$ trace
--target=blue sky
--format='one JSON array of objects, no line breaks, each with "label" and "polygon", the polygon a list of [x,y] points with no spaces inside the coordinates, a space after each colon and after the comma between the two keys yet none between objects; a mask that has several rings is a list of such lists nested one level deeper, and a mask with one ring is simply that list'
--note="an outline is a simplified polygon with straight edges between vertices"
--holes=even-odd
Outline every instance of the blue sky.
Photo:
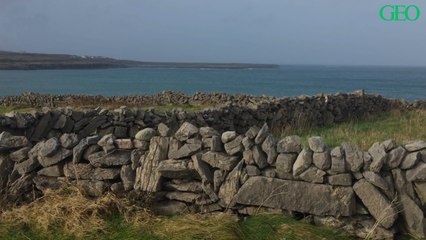
[{"label": "blue sky", "polygon": [[[0,49],[4,50],[108,56],[118,58],[152,61],[201,62],[238,62],[292,64],[392,65],[426,65],[426,5],[424,1],[342,0],[201,0],[25,0],[0,0]],[[385,22],[380,19],[379,12],[380,7],[387,4],[416,4],[423,13],[417,22]]]}]

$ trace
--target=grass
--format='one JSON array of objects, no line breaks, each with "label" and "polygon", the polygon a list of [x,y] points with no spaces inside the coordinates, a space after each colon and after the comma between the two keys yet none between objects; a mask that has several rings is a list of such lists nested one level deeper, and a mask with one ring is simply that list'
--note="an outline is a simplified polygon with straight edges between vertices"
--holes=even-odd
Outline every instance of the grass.
[{"label": "grass", "polygon": [[214,240],[218,239],[233,240],[269,240],[300,239],[352,239],[336,231],[330,229],[309,224],[284,215],[258,215],[249,217],[244,220],[239,219],[229,214],[219,214],[205,215],[193,214],[169,217],[158,217],[151,214],[147,210],[124,199],[120,199],[111,194],[107,194],[97,199],[90,199],[83,196],[77,188],[69,187],[58,191],[49,191],[41,198],[30,204],[7,209],[0,213],[0,239],[11,240],[25,239],[42,240],[48,240],[63,239],[68,240],[91,239],[103,239],[180,240]]},{"label": "grass", "polygon": [[389,139],[394,139],[399,143],[406,141],[420,139],[426,140],[426,132],[425,128],[426,124],[426,110],[408,111],[391,110],[392,111],[362,120],[351,121],[330,126],[322,127],[305,128],[289,129],[284,131],[283,135],[298,135],[305,139],[305,144],[307,144],[307,138],[311,136],[319,136],[323,137],[327,145],[332,147],[340,145],[343,142],[350,142],[358,145],[361,149],[366,150],[374,143],[383,141]]}]

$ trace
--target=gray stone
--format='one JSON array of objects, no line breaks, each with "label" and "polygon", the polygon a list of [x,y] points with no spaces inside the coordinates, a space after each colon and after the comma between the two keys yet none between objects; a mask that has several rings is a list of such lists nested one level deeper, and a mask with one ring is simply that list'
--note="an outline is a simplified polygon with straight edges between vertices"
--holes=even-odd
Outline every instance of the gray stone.
[{"label": "gray stone", "polygon": [[65,148],[70,149],[74,147],[78,144],[79,140],[78,135],[74,133],[66,133],[62,135],[59,140],[61,145]]},{"label": "gray stone", "polygon": [[59,189],[65,186],[65,182],[58,180],[58,178],[54,177],[49,177],[38,175],[33,178],[33,181],[37,189],[41,190],[40,191],[44,192],[48,189],[58,190]]},{"label": "gray stone", "polygon": [[198,155],[193,155],[192,158],[194,169],[195,169],[202,180],[203,181],[209,183],[213,183],[213,174],[212,170],[208,164],[206,162],[202,161],[200,156]]},{"label": "gray stone", "polygon": [[255,139],[255,143],[260,145],[260,144],[264,143],[263,142],[269,134],[269,128],[267,124],[265,123],[259,131]]},{"label": "gray stone", "polygon": [[65,177],[69,178],[70,179],[82,179],[87,180],[91,179],[94,172],[94,168],[89,164],[83,163],[75,164],[71,163],[67,163],[66,165],[65,163],[63,170]]},{"label": "gray stone", "polygon": [[403,225],[404,227],[410,235],[416,238],[426,238],[426,222],[423,211],[418,206],[409,196],[404,194],[399,197],[401,214],[403,221]]},{"label": "gray stone", "polygon": [[370,171],[377,173],[380,172],[381,169],[387,157],[387,155],[384,146],[382,145],[378,142],[376,142],[369,148],[368,152],[371,156],[372,157],[372,161],[370,167]]},{"label": "gray stone", "polygon": [[375,219],[379,222],[380,225],[388,229],[392,227],[394,223],[398,216],[398,211],[394,207],[390,201],[376,188],[370,183],[365,180],[360,180],[354,184],[353,189],[358,197],[359,197],[364,205]]},{"label": "gray stone", "polygon": [[15,170],[22,176],[26,174],[31,172],[40,167],[40,164],[38,160],[34,158],[29,158],[29,159],[24,161],[20,163],[16,163],[14,167],[14,171]]},{"label": "gray stone", "polygon": [[323,183],[324,181],[324,177],[326,174],[326,172],[317,168],[313,166],[310,167],[299,175],[299,178],[304,181],[315,183]]},{"label": "gray stone", "polygon": [[416,140],[405,144],[404,146],[407,151],[411,152],[418,151],[424,149],[426,149],[426,142],[422,140]]},{"label": "gray stone", "polygon": [[415,166],[419,160],[420,154],[419,152],[414,152],[406,155],[402,162],[400,166],[400,168],[404,170],[409,169]]},{"label": "gray stone", "polygon": [[327,176],[328,182],[330,185],[337,186],[352,186],[352,177],[350,173],[343,173],[345,174],[340,174],[329,176]]},{"label": "gray stone", "polygon": [[406,153],[406,151],[403,147],[399,146],[393,149],[388,153],[388,157],[386,161],[385,162],[387,167],[391,169],[393,169],[399,167]]},{"label": "gray stone", "polygon": [[293,165],[297,157],[297,154],[295,153],[282,153],[278,155],[276,162],[276,171],[279,178],[282,178],[282,176],[285,176],[292,173]]},{"label": "gray stone", "polygon": [[308,143],[311,150],[315,153],[320,153],[325,151],[326,149],[326,147],[324,141],[321,137],[317,136],[312,137],[308,138]]},{"label": "gray stone", "polygon": [[114,142],[116,139],[116,138],[113,134],[109,134],[104,136],[98,141],[98,143],[97,144],[102,147],[105,153],[108,153],[114,150],[115,150],[116,146],[115,148]]},{"label": "gray stone", "polygon": [[89,136],[89,137],[82,139],[73,149],[73,163],[79,163],[84,152],[88,146],[92,145],[97,143],[100,138],[99,136]]},{"label": "gray stone", "polygon": [[28,158],[28,154],[31,149],[30,147],[25,147],[23,148],[22,148],[9,154],[9,158],[13,161],[18,163],[23,161]]},{"label": "gray stone", "polygon": [[242,144],[241,143],[243,138],[241,135],[224,144],[225,151],[230,155],[235,155],[241,152],[243,148]]},{"label": "gray stone", "polygon": [[63,167],[62,165],[55,165],[44,168],[38,171],[37,174],[42,176],[53,177],[60,177],[64,176]]},{"label": "gray stone", "polygon": [[175,179],[192,179],[197,177],[198,173],[195,171],[194,166],[192,161],[188,159],[184,159],[182,160],[166,160],[160,161],[160,162],[157,169],[160,175],[164,177]]},{"label": "gray stone", "polygon": [[421,162],[414,168],[407,170],[406,173],[407,180],[411,182],[416,181],[426,181],[426,163]]},{"label": "gray stone", "polygon": [[275,165],[278,154],[276,150],[276,142],[272,135],[268,135],[262,144],[262,150],[266,153],[267,157],[267,161],[269,165]]},{"label": "gray stone", "polygon": [[288,136],[283,139],[277,143],[277,152],[280,153],[299,153],[302,149],[301,140],[299,136],[294,136],[296,135],[292,136]]},{"label": "gray stone", "polygon": [[200,198],[201,195],[196,193],[188,192],[181,192],[176,191],[172,192],[167,192],[165,195],[166,198],[170,200],[175,200],[183,202],[192,203],[193,203],[197,200],[196,199]]},{"label": "gray stone", "polygon": [[95,144],[96,145],[91,145],[84,150],[83,156],[82,156],[84,160],[88,160],[90,155],[91,155],[97,152],[102,151],[102,149],[99,145]]},{"label": "gray stone", "polygon": [[217,152],[208,151],[202,155],[201,160],[206,162],[212,166],[212,167],[221,169],[229,171],[233,169],[239,161],[239,158],[234,156],[229,156],[225,154]]},{"label": "gray stone", "polygon": [[[91,119],[90,120],[90,121],[82,130],[78,132],[79,135],[83,137],[86,137],[90,135],[94,134],[98,127],[99,127],[107,121],[107,116],[96,116]],[[114,135],[118,137],[117,133]]]},{"label": "gray stone", "polygon": [[93,154],[89,156],[89,160],[91,164],[92,165],[96,167],[108,167],[125,165],[130,163],[130,151],[124,150],[116,150],[112,152],[111,153],[99,152]]},{"label": "gray stone", "polygon": [[394,139],[389,139],[381,143],[381,144],[384,148],[386,152],[388,152],[397,147],[397,145]]},{"label": "gray stone", "polygon": [[224,144],[225,144],[233,140],[237,137],[237,135],[235,131],[227,131],[223,133],[222,134],[221,139]]},{"label": "gray stone", "polygon": [[108,186],[104,181],[90,180],[80,180],[76,182],[77,186],[81,189],[84,194],[91,197],[99,197],[107,190]]},{"label": "gray stone", "polygon": [[254,143],[254,141],[248,137],[247,136],[243,138],[242,143],[245,150],[249,150],[253,147]]},{"label": "gray stone", "polygon": [[168,216],[173,216],[188,213],[190,212],[189,208],[187,207],[185,203],[177,201],[165,201],[161,202],[155,202],[152,207],[152,209],[153,213],[157,215]]},{"label": "gray stone", "polygon": [[180,141],[184,141],[190,138],[199,132],[199,129],[195,126],[188,122],[184,122],[175,134],[176,139],[177,139]]},{"label": "gray stone", "polygon": [[119,182],[111,184],[110,188],[113,193],[119,195],[120,195],[126,192],[125,188],[124,190],[124,184],[122,182]]},{"label": "gray stone", "polygon": [[218,136],[212,136],[211,140],[211,144],[210,149],[211,151],[215,151],[218,152],[223,150],[223,146],[221,140],[222,139]]},{"label": "gray stone", "polygon": [[240,187],[240,177],[242,172],[244,161],[240,161],[233,170],[229,173],[224,182],[221,186],[219,190],[219,194],[218,195],[221,200],[225,206],[230,206],[234,204],[233,202],[234,196],[238,191]]},{"label": "gray stone", "polygon": [[187,158],[191,156],[201,150],[202,146],[202,142],[198,140],[198,142],[196,143],[187,143],[185,144],[176,151],[169,150],[169,157],[173,159],[178,159]]},{"label": "gray stone", "polygon": [[379,188],[385,191],[389,190],[389,187],[386,181],[379,175],[373,172],[369,171],[364,171],[363,174],[364,178],[370,183]]},{"label": "gray stone", "polygon": [[16,149],[24,147],[28,145],[30,143],[29,142],[26,137],[22,136],[14,136],[8,132],[2,132],[0,135],[0,148],[11,149]]},{"label": "gray stone", "polygon": [[260,128],[256,126],[253,126],[249,128],[245,135],[250,139],[253,140],[255,139],[257,135],[260,130]]},{"label": "gray stone", "polygon": [[200,134],[202,137],[203,138],[210,138],[214,136],[220,136],[220,135],[214,128],[210,127],[201,127],[199,130]]},{"label": "gray stone", "polygon": [[144,153],[145,152],[139,149],[134,149],[131,153],[131,166],[133,170],[136,170],[136,168],[140,167],[141,163],[141,161],[140,160]]},{"label": "gray stone", "polygon": [[123,183],[123,187],[125,191],[129,191],[129,190],[133,189],[134,184],[135,182],[136,172],[132,167],[131,165],[123,165],[120,172],[120,177]]},{"label": "gray stone", "polygon": [[223,170],[215,170],[214,173],[213,179],[214,187],[214,191],[217,192],[218,192],[221,185],[225,179],[227,175],[227,171]]},{"label": "gray stone", "polygon": [[261,175],[266,177],[275,178],[277,174],[276,175],[276,171],[275,168],[269,167],[271,168],[268,168],[264,169],[261,173]]},{"label": "gray stone", "polygon": [[119,149],[121,149],[130,150],[134,148],[133,143],[131,139],[117,139],[114,141],[114,145]]},{"label": "gray stone", "polygon": [[414,189],[411,183],[407,181],[407,177],[405,171],[403,171],[400,169],[394,169],[392,170],[392,174],[394,181],[395,189],[399,196],[405,194],[413,198],[415,197],[415,194]]},{"label": "gray stone", "polygon": [[146,128],[141,130],[135,135],[135,139],[137,140],[144,141],[148,141],[148,142],[156,135],[156,131],[154,129],[150,128]]},{"label": "gray stone", "polygon": [[151,144],[147,141],[143,141],[135,139],[134,141],[133,139],[133,146],[138,149],[145,151],[149,149],[149,144]]},{"label": "gray stone", "polygon": [[314,152],[313,155],[313,164],[318,168],[322,170],[328,170],[331,166],[331,158],[330,153],[328,149],[326,149],[322,152]]},{"label": "gray stone", "polygon": [[49,140],[45,141],[41,144],[39,149],[38,151],[38,155],[41,157],[49,157],[53,156],[56,152],[56,150],[59,148],[60,144],[57,138],[50,138]]},{"label": "gray stone", "polygon": [[162,123],[160,123],[157,128],[160,135],[160,136],[164,137],[168,137],[170,134],[170,129],[166,124]]},{"label": "gray stone", "polygon": [[257,167],[252,165],[248,165],[247,167],[246,165],[246,170],[248,175],[251,176],[258,176],[262,173],[260,171]]},{"label": "gray stone", "polygon": [[346,170],[346,166],[344,157],[344,153],[341,147],[336,147],[334,148],[333,148],[330,154],[331,154],[331,164],[330,171],[328,171],[332,174],[337,174],[344,173]]},{"label": "gray stone", "polygon": [[174,191],[188,192],[201,193],[203,192],[203,190],[201,186],[201,182],[197,181],[183,182],[168,181],[163,183],[163,188],[164,186],[165,190]]},{"label": "gray stone", "polygon": [[414,182],[414,188],[420,201],[421,201],[422,207],[422,209],[425,209],[426,205],[426,182]]},{"label": "gray stone", "polygon": [[253,156],[253,152],[250,150],[244,150],[243,153],[243,159],[247,165],[254,165],[255,163]]},{"label": "gray stone", "polygon": [[296,160],[293,165],[293,175],[296,176],[300,175],[303,172],[307,169],[309,168],[312,163],[313,159],[312,160],[313,154],[313,153],[310,149],[306,148],[304,148],[300,153],[296,159]]},{"label": "gray stone", "polygon": [[252,150],[253,158],[254,161],[257,166],[261,169],[263,169],[267,167],[268,166],[267,157],[266,155],[258,145],[254,145]]},{"label": "gray stone", "polygon": [[12,171],[14,166],[14,162],[12,161],[5,155],[0,154],[0,188],[3,189],[6,185],[9,180],[9,175],[10,175]]},{"label": "gray stone", "polygon": [[342,145],[346,158],[345,157],[346,162],[345,163],[347,170],[349,170],[353,172],[359,172],[361,169],[363,165],[363,152],[359,150],[359,148],[355,145],[348,143],[343,143]]},{"label": "gray stone", "polygon": [[72,156],[73,151],[64,148],[60,148],[53,156],[49,157],[45,157],[39,156],[38,159],[40,163],[43,167],[47,167],[53,165],[54,165],[66,159],[71,156]]},{"label": "gray stone", "polygon": [[120,174],[121,168],[95,168],[91,179],[96,180],[112,180],[116,179],[120,177]]},{"label": "gray stone", "polygon": [[52,119],[50,112],[48,112],[44,114],[38,122],[34,129],[34,132],[32,133],[31,140],[34,141],[38,141],[45,136],[45,135],[48,131],[50,129],[54,126],[53,125],[51,121]]},{"label": "gray stone", "polygon": [[272,178],[260,177],[250,177],[245,184],[240,189],[235,197],[235,201],[239,204],[268,207],[278,209],[283,209],[322,216],[324,215],[341,216],[352,216],[355,212],[356,208],[355,197],[351,187],[333,187],[328,185],[308,183],[308,182],[284,180]]}]

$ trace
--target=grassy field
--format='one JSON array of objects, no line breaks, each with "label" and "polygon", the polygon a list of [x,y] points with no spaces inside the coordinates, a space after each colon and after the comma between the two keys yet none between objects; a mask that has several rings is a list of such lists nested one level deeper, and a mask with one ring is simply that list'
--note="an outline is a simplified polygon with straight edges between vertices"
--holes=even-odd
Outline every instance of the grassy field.
[{"label": "grassy field", "polygon": [[171,240],[191,240],[195,239],[202,240],[275,240],[298,239],[352,239],[334,230],[309,224],[284,215],[258,215],[249,217],[245,219],[239,219],[235,216],[228,214],[204,215],[192,214],[170,217],[158,217],[151,214],[142,207],[123,199],[119,199],[111,194],[107,194],[95,200],[84,197],[76,188],[70,188],[54,192],[49,192],[42,198],[29,205],[7,209],[0,213],[0,239],[10,240],[27,239],[37,240],[62,239],[72,240],[81,239],[112,239]]},{"label": "grassy field", "polygon": [[335,146],[339,145],[343,142],[350,142],[358,145],[361,149],[366,150],[374,143],[383,141],[389,139],[394,139],[399,143],[406,141],[420,139],[426,140],[426,111],[423,110],[403,112],[396,110],[394,110],[389,112],[368,118],[368,119],[352,121],[325,127],[304,128],[292,129],[286,131],[281,135],[300,135],[304,140],[305,144],[307,144],[307,138],[311,136],[319,136],[323,137],[328,146]]}]

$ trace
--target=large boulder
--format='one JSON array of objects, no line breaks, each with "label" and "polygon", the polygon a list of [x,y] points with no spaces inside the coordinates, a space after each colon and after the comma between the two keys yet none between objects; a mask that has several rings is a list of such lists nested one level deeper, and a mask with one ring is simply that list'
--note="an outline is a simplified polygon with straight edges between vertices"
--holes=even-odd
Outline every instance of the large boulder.
[{"label": "large boulder", "polygon": [[345,154],[346,165],[346,169],[351,171],[354,172],[359,172],[361,169],[363,165],[364,161],[363,156],[363,152],[359,150],[359,149],[356,145],[349,143],[343,143],[342,146],[343,149]]},{"label": "large boulder", "polygon": [[372,161],[370,165],[370,171],[377,173],[380,172],[381,169],[386,160],[387,156],[384,146],[378,142],[376,142],[369,148],[368,152],[371,156],[372,157]]},{"label": "large boulder", "polygon": [[297,181],[285,180],[256,176],[248,179],[240,189],[235,197],[235,201],[240,204],[267,207],[307,213],[322,216],[326,215],[339,216],[352,216],[355,212],[356,207],[355,196],[351,187],[334,187],[327,185]]},{"label": "large boulder", "polygon": [[379,190],[366,180],[360,180],[354,184],[353,189],[364,205],[366,206],[368,210],[380,225],[388,229],[392,227],[394,223],[398,216],[398,211],[393,205]]}]

